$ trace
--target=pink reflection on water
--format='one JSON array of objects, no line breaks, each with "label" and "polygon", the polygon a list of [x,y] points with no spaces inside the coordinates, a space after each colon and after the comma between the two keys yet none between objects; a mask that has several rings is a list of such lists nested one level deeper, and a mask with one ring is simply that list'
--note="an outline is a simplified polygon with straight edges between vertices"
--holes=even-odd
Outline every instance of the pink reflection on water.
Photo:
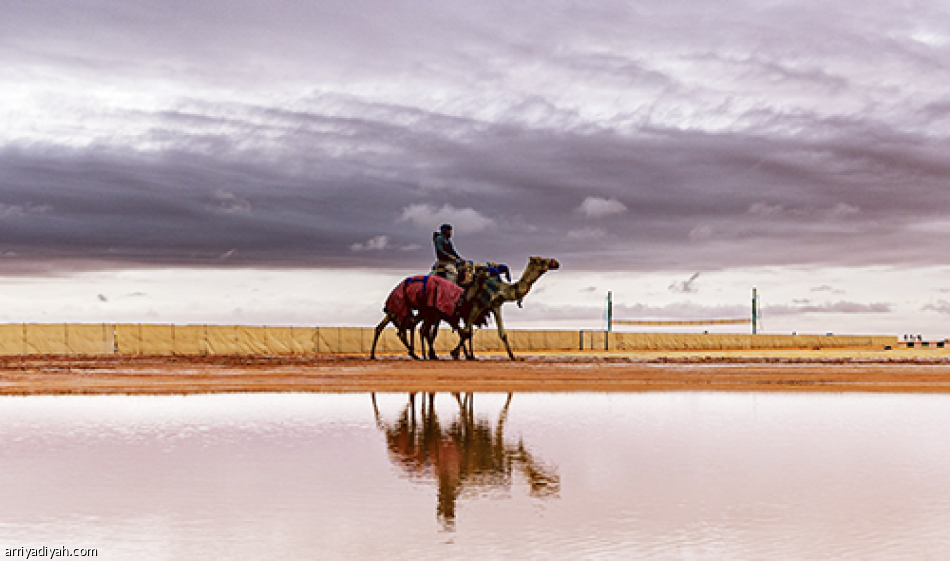
[{"label": "pink reflection on water", "polygon": [[545,499],[556,498],[560,488],[560,481],[556,469],[535,458],[522,441],[512,442],[505,437],[505,424],[513,394],[508,394],[495,423],[486,417],[476,415],[474,394],[451,394],[458,406],[456,418],[446,423],[437,412],[434,393],[417,395],[411,392],[396,421],[388,423],[381,414],[374,393],[371,398],[377,425],[385,435],[391,461],[411,480],[428,479],[438,488],[437,516],[444,529],[454,529],[456,521],[456,504],[461,494],[466,493],[470,496],[510,492],[515,471],[527,482],[532,497]]},{"label": "pink reflection on water", "polygon": [[950,417],[950,396],[929,395],[647,393],[474,395],[474,404],[439,393],[433,405],[417,403],[415,429],[407,395],[336,395],[303,394],[164,397],[37,397],[0,399],[0,546],[97,547],[100,559],[405,558],[409,559],[622,557],[627,558],[946,558],[950,549],[950,445],[943,436]]}]

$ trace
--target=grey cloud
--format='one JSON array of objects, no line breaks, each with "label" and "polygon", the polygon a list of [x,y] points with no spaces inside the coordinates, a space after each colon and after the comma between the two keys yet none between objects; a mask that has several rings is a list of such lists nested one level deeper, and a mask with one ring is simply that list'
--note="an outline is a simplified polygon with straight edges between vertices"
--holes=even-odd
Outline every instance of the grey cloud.
[{"label": "grey cloud", "polygon": [[577,229],[572,229],[566,233],[566,238],[572,240],[585,240],[594,241],[603,239],[608,237],[608,233],[604,228],[594,227],[585,227]]},{"label": "grey cloud", "polygon": [[837,294],[842,294],[846,292],[841,289],[836,288],[830,285],[822,285],[820,286],[811,288],[810,291],[813,292],[829,292]]},{"label": "grey cloud", "polygon": [[456,223],[456,244],[465,257],[519,263],[532,253],[557,256],[567,269],[690,270],[769,265],[941,263],[939,253],[909,241],[920,224],[947,216],[950,138],[935,124],[947,119],[948,43],[919,40],[921,29],[946,30],[947,12],[924,2],[920,17],[889,6],[862,6],[863,18],[851,18],[852,4],[815,7],[781,3],[749,9],[747,3],[598,2],[594,5],[484,2],[461,11],[435,1],[408,7],[362,0],[312,3],[186,2],[168,0],[130,4],[21,2],[0,21],[0,79],[16,85],[4,92],[10,125],[0,136],[0,247],[8,261],[94,267],[179,263],[240,266],[427,268],[431,232],[443,219]]},{"label": "grey cloud", "polygon": [[763,312],[767,315],[792,315],[816,313],[833,313],[856,314],[865,314],[870,313],[877,314],[890,313],[893,308],[893,304],[880,302],[874,303],[863,303],[847,301],[839,301],[835,302],[827,302],[818,304],[786,305],[772,305],[767,307]]},{"label": "grey cloud", "polygon": [[380,236],[376,236],[364,242],[359,242],[355,243],[350,246],[351,251],[361,252],[362,251],[381,251],[386,249],[389,244],[389,240],[388,236],[382,235]]},{"label": "grey cloud", "polygon": [[402,209],[397,222],[409,222],[420,228],[436,228],[443,223],[451,223],[455,228],[472,233],[479,232],[493,226],[494,222],[491,218],[484,216],[476,210],[471,208],[455,208],[447,203],[440,207],[425,203],[414,203]]},{"label": "grey cloud", "polygon": [[943,300],[939,300],[928,304],[922,307],[922,311],[931,311],[936,312],[942,314],[950,314],[950,302]]},{"label": "grey cloud", "polygon": [[585,198],[577,209],[577,211],[589,218],[600,218],[625,212],[627,209],[626,205],[614,198],[606,198],[591,196]]},{"label": "grey cloud", "polygon": [[[737,135],[719,138],[717,146],[708,145],[701,134],[690,136],[671,131],[646,139],[522,131],[498,145],[498,135],[508,127],[461,123],[465,138],[445,138],[424,126],[400,131],[391,142],[379,139],[394,128],[382,115],[379,121],[348,122],[343,133],[299,130],[285,139],[283,151],[272,154],[225,143],[211,154],[180,152],[153,157],[117,152],[7,150],[3,155],[23,186],[37,185],[5,204],[12,208],[32,205],[54,220],[66,211],[84,223],[85,237],[112,236],[132,241],[118,223],[139,230],[152,220],[154,233],[185,220],[199,228],[187,237],[208,242],[217,238],[230,249],[236,240],[259,236],[262,244],[281,231],[302,237],[278,251],[299,246],[318,229],[329,253],[345,251],[353,242],[378,234],[381,224],[398,244],[425,243],[425,234],[438,224],[440,212],[464,224],[458,238],[486,253],[514,234],[525,243],[523,253],[559,252],[577,256],[581,267],[597,267],[596,257],[629,254],[625,268],[642,256],[646,267],[651,253],[683,256],[681,262],[716,266],[783,261],[809,262],[847,250],[858,261],[873,262],[882,245],[898,247],[902,220],[909,224],[936,211],[926,201],[869,186],[855,193],[836,185],[833,173],[822,190],[808,186],[815,169],[804,162],[796,168],[807,183],[793,183],[789,163],[777,174],[761,165],[745,180],[740,173],[714,183],[705,179],[711,161],[725,170],[742,168],[755,150],[759,161],[787,157],[781,141],[760,142]],[[599,190],[625,197],[628,220],[611,226],[613,241],[602,228],[595,231],[573,212],[577,199],[592,183]],[[745,195],[760,197],[759,184],[774,185],[764,212],[746,212]],[[697,254],[683,244],[709,239],[718,245]],[[823,213],[768,211],[822,205],[832,192]],[[418,187],[427,181],[447,185],[440,193]],[[788,249],[778,256],[767,248],[782,239]],[[488,186],[482,190],[454,190],[454,183]],[[200,232],[225,221],[236,227]],[[557,232],[567,232],[568,245],[557,246],[550,240],[566,238]],[[442,115],[416,115],[419,120],[441,121]],[[514,211],[523,218],[520,225],[509,220]],[[89,184],[77,190],[67,187],[78,182]],[[697,158],[707,163],[693,167],[690,162]],[[497,222],[497,235],[485,229]],[[479,240],[468,241],[465,236],[478,233]],[[124,221],[139,215],[145,222]],[[854,242],[867,241],[865,252]],[[498,258],[511,259],[512,249]],[[428,162],[421,172],[415,162]]]}]

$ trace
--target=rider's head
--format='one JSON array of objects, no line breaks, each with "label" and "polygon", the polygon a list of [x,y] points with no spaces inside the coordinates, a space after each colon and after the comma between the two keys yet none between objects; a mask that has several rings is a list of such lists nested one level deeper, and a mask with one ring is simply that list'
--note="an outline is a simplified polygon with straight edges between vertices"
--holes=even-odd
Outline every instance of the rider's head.
[{"label": "rider's head", "polygon": [[451,224],[445,223],[440,226],[440,233],[445,236],[447,237],[451,237],[453,228]]}]

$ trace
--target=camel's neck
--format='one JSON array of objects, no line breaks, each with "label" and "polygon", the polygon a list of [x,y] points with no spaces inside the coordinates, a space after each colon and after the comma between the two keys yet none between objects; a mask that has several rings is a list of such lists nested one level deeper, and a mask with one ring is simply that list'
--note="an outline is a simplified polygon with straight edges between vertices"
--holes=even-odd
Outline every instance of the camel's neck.
[{"label": "camel's neck", "polygon": [[503,295],[506,301],[513,301],[522,299],[530,290],[533,285],[544,273],[542,269],[530,265],[523,273],[519,280],[514,283],[506,285]]}]

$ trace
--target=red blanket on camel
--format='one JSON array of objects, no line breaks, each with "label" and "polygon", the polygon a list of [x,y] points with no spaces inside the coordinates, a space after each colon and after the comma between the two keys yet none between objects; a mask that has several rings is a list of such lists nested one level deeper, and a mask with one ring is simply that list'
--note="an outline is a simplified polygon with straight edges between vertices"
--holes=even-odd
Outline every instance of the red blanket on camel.
[{"label": "red blanket on camel", "polygon": [[400,321],[408,317],[412,310],[417,310],[425,308],[436,308],[446,316],[452,316],[455,311],[456,305],[463,294],[463,289],[455,283],[441,277],[430,275],[421,275],[407,278],[393,289],[385,303],[385,309]]}]

